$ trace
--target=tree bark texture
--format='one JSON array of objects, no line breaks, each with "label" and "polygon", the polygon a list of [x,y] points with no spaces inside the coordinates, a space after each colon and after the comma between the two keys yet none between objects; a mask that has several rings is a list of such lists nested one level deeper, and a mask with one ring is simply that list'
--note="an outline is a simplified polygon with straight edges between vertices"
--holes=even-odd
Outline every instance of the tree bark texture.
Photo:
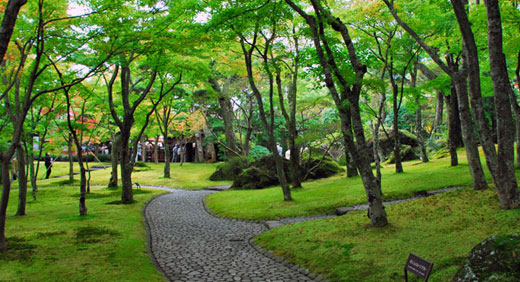
[{"label": "tree bark texture", "polygon": [[495,185],[500,186],[502,182],[498,174],[497,154],[493,140],[493,136],[484,110],[481,93],[480,70],[477,48],[469,20],[466,13],[465,0],[451,0],[452,6],[454,10],[463,40],[463,59],[468,76],[469,86],[469,93],[472,111],[479,134],[480,140],[488,168],[491,173]]},{"label": "tree bark texture", "polygon": [[23,5],[27,3],[27,0],[9,0],[6,7],[2,21],[0,25],[0,64],[2,64],[4,56],[7,51],[10,40],[15,26],[19,11]]},{"label": "tree bark texture", "polygon": [[439,133],[440,131],[440,127],[443,123],[444,95],[445,94],[441,91],[437,91],[436,96],[436,97],[435,118],[432,132],[435,133]]},{"label": "tree bark texture", "polygon": [[514,127],[512,118],[510,98],[509,92],[511,91],[507,69],[506,60],[502,45],[502,33],[501,18],[498,0],[485,0],[488,22],[488,45],[491,75],[493,83],[494,94],[497,117],[498,149],[497,177],[499,181],[496,184],[500,201],[501,208],[506,209],[518,208],[520,205],[520,196],[514,170]]},{"label": "tree bark texture", "polygon": [[223,87],[221,88],[218,81],[214,78],[210,78],[209,82],[214,90],[219,94],[218,101],[220,107],[219,112],[221,116],[224,123],[224,131],[226,138],[226,146],[230,149],[227,153],[228,157],[239,156],[236,154],[238,150],[236,143],[236,140],[233,122],[234,122],[233,110],[230,97],[229,98],[228,89],[231,78],[228,78]]},{"label": "tree bark texture", "polygon": [[118,185],[118,175],[119,177],[118,168],[119,162],[121,154],[120,152],[121,150],[120,148],[121,144],[121,136],[120,132],[117,132],[113,137],[112,141],[111,152],[111,168],[112,166],[110,181],[109,179],[108,187],[117,187]]},{"label": "tree bark texture", "polygon": [[448,145],[450,154],[451,162],[451,166],[458,166],[458,161],[457,148],[463,147],[461,123],[460,118],[458,107],[457,94],[454,82],[452,81],[451,89],[450,94],[447,98],[448,105],[447,109],[448,125]]},{"label": "tree bark texture", "polygon": [[69,133],[67,141],[68,150],[69,168],[69,181],[72,185],[73,184],[74,178],[74,163],[72,150],[73,146],[73,139],[72,134]]},{"label": "tree bark texture", "polygon": [[474,189],[479,190],[488,189],[480,159],[478,146],[473,133],[473,124],[469,106],[467,85],[466,82],[466,76],[461,75],[456,77],[454,83],[456,88],[458,103],[462,132],[465,145],[469,168],[474,184]]},{"label": "tree bark texture", "polygon": [[21,145],[16,149],[16,153],[18,162],[18,173],[19,193],[18,206],[17,210],[16,215],[21,216],[27,215],[26,214],[27,191],[28,187],[26,169],[26,158],[25,153]]}]

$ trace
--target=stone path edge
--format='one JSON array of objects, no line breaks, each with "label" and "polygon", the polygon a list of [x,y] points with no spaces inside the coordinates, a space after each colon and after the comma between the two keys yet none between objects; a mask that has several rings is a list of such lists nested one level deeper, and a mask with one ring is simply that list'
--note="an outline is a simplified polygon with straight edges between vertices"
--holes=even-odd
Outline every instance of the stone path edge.
[{"label": "stone path edge", "polygon": [[150,257],[152,262],[155,267],[162,275],[165,279],[167,277],[166,274],[158,262],[156,257],[152,250],[153,245],[152,247],[151,229],[149,223],[149,221],[146,215],[146,210],[149,205],[155,200],[160,197],[167,195],[167,193],[163,194],[162,194],[155,196],[149,200],[147,202],[144,206],[142,210],[142,214],[145,227],[146,235],[147,251]]},{"label": "stone path edge", "polygon": [[[298,272],[303,275],[308,277],[316,281],[328,281],[323,279],[321,275],[314,274],[307,269],[297,264],[288,261],[283,257],[278,256],[274,255],[271,251],[265,250],[260,246],[254,242],[254,237],[250,237],[247,241],[250,246],[256,251],[260,254],[281,264]],[[223,216],[218,215],[211,212],[207,206],[205,197],[201,200],[205,211],[211,216],[217,218],[232,221],[248,222],[262,224],[266,226],[270,230],[269,226],[267,225],[265,221],[259,220],[251,220],[231,218]]]}]

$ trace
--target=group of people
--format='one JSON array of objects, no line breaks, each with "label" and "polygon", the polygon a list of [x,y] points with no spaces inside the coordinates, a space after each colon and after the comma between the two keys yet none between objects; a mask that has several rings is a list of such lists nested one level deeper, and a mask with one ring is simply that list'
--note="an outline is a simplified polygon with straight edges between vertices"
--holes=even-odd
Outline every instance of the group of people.
[{"label": "group of people", "polygon": [[173,148],[172,149],[172,157],[171,162],[180,162],[182,156],[184,152],[184,148],[178,144],[175,144]]}]

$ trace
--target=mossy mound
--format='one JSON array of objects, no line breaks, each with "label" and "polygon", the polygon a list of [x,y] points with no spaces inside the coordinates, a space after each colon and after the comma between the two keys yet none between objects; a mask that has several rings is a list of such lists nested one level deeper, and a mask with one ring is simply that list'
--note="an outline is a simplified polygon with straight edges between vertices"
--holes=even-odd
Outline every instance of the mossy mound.
[{"label": "mossy mound", "polygon": [[225,162],[218,165],[216,171],[208,178],[212,181],[234,180],[244,169],[248,167],[251,162],[251,159],[246,157],[234,157]]},{"label": "mossy mound", "polygon": [[[268,155],[263,157],[252,163],[240,173],[234,177],[232,187],[238,189],[259,189],[279,184],[278,174],[277,174],[275,161],[272,155]],[[343,171],[343,169],[335,162],[328,158],[323,159],[315,157],[317,158],[307,159],[303,161],[303,167],[300,168],[300,174],[302,179],[316,179],[328,177]],[[289,160],[283,159],[285,172],[289,182],[291,181],[290,164]]]},{"label": "mossy mound", "polygon": [[520,234],[515,234],[511,235],[506,235],[492,236],[475,246],[469,254],[462,268],[458,271],[453,280],[454,282],[471,281],[520,281]]},{"label": "mossy mound", "polygon": [[[401,156],[401,161],[406,161],[415,160],[419,159],[419,158],[414,150],[411,146],[405,145],[401,145],[401,152],[400,150]],[[391,152],[388,157],[386,161],[383,163],[384,165],[389,164],[394,164],[395,162],[395,156],[393,152]]]},{"label": "mossy mound", "polygon": [[[306,168],[301,171],[308,175],[305,179],[317,179],[329,177],[344,171],[344,170],[338,163],[327,157],[323,159],[315,157],[309,160],[305,158],[303,162]],[[304,174],[302,178],[306,176]]]}]

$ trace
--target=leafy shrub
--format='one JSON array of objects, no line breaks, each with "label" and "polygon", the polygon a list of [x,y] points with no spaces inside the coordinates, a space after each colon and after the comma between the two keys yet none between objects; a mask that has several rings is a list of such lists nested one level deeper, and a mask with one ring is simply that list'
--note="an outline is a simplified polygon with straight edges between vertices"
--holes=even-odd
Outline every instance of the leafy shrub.
[{"label": "leafy shrub", "polygon": [[260,189],[266,187],[275,185],[279,183],[277,175],[268,170],[262,169],[263,168],[253,166],[244,170],[235,180],[233,183],[233,187],[239,189]]},{"label": "leafy shrub", "polygon": [[255,145],[254,147],[250,149],[249,154],[249,156],[255,159],[259,159],[270,154],[270,151],[265,147],[259,145]]}]

